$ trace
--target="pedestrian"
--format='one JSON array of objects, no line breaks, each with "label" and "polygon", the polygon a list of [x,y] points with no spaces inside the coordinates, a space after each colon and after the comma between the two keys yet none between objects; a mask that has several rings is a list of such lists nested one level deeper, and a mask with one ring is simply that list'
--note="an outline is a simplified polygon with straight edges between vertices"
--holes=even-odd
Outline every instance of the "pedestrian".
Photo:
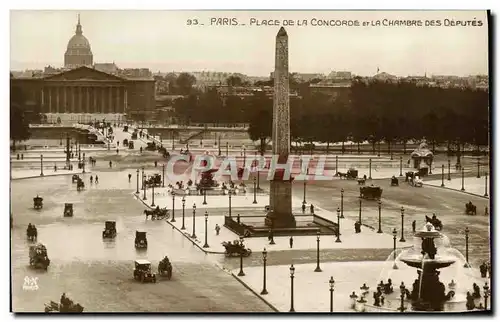
[{"label": "pedestrian", "polygon": [[21,154],[21,160],[24,160],[24,154]]},{"label": "pedestrian", "polygon": [[58,165],[54,164],[54,172],[57,172],[57,166]]},{"label": "pedestrian", "polygon": [[109,161],[109,167],[112,168],[112,161]]},{"label": "pedestrian", "polygon": [[413,220],[412,225],[412,230],[414,234],[416,231],[416,220]]},{"label": "pedestrian", "polygon": [[142,153],[143,149],[144,148],[140,147],[140,153]]},{"label": "pedestrian", "polygon": [[220,227],[217,223],[215,226],[216,235],[219,235],[220,231]]},{"label": "pedestrian", "polygon": [[304,214],[306,209],[306,205],[304,202],[302,205],[302,213]]},{"label": "pedestrian", "polygon": [[119,141],[117,141],[117,147],[119,147]]},{"label": "pedestrian", "polygon": [[291,248],[293,248],[293,236],[291,236],[289,240],[290,249]]},{"label": "pedestrian", "polygon": [[119,153],[119,149],[117,147],[116,152],[118,155]]},{"label": "pedestrian", "polygon": [[310,206],[310,213],[313,214],[314,214],[314,207],[312,203]]},{"label": "pedestrian", "polygon": [[90,182],[92,185],[93,181],[93,177],[91,174],[90,178]]},{"label": "pedestrian", "polygon": [[132,176],[129,172],[128,177],[128,181],[131,182],[131,176]]},{"label": "pedestrian", "polygon": [[98,177],[96,174],[95,178],[95,182],[97,185],[98,181]]},{"label": "pedestrian", "polygon": [[157,161],[154,161],[154,166],[157,167]]}]

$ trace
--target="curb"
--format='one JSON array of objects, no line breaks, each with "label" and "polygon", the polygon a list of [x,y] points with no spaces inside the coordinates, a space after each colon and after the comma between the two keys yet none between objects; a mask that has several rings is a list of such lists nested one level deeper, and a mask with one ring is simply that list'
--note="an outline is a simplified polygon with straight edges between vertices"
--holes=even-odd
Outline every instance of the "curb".
[{"label": "curb", "polygon": [[[74,175],[74,174],[79,175],[84,173],[63,173],[61,174],[48,174],[43,176],[43,177],[39,175],[37,176],[22,177],[14,178],[9,179],[12,181],[28,179],[40,178],[51,177],[59,176]],[[85,174],[89,173],[93,173],[90,171],[86,171]]]},{"label": "curb", "polygon": [[485,195],[480,195],[475,193],[464,191],[460,191],[462,190],[446,187],[447,186],[441,187],[440,185],[428,184],[424,183],[424,185],[425,185],[438,188],[443,188],[449,190],[458,192],[467,194],[489,200],[490,198],[488,197],[483,196]]},{"label": "curb", "polygon": [[260,299],[274,311],[276,312],[280,312],[276,307],[269,302],[260,294],[254,290],[249,286],[241,279],[235,274],[231,272],[231,275],[238,281],[246,288],[250,291],[256,296]]},{"label": "curb", "polygon": [[[187,239],[195,246],[206,254],[226,254],[223,252],[210,251],[205,249],[201,246],[194,240],[170,222],[171,221],[166,220],[165,222],[167,222],[172,228],[176,230]],[[152,211],[153,208],[145,202],[138,196],[134,193],[133,192],[133,196]]]}]

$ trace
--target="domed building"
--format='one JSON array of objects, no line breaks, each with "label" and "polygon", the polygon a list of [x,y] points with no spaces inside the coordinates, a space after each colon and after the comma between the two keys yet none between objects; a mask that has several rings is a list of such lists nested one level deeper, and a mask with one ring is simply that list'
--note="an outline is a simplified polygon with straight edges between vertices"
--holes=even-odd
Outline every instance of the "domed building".
[{"label": "domed building", "polygon": [[82,28],[80,21],[80,15],[78,15],[78,22],[76,28],[75,35],[72,36],[68,43],[64,58],[64,68],[76,68],[82,66],[93,66],[93,55],[91,49],[90,44],[87,38],[83,35]]}]

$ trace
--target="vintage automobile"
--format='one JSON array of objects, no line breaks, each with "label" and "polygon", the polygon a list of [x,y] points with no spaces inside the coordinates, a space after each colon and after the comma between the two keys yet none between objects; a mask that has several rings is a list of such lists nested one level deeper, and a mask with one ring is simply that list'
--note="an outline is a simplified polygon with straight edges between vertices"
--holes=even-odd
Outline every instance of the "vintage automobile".
[{"label": "vintage automobile", "polygon": [[73,217],[73,204],[71,203],[65,203],[64,213],[63,211],[64,218],[65,217]]},{"label": "vintage automobile", "polygon": [[147,146],[145,148],[146,151],[156,151],[157,149],[156,143],[154,142],[147,142]]},{"label": "vintage automobile", "polygon": [[80,313],[84,311],[84,307],[82,306],[78,303],[75,304],[72,300],[68,298],[67,298],[64,293],[62,296],[59,304],[51,300],[49,304],[45,304],[45,313],[53,313],[57,312],[62,313]]},{"label": "vintage automobile", "polygon": [[245,247],[239,240],[236,240],[232,242],[230,241],[221,243],[225,248],[225,255],[228,257],[232,257],[239,256],[248,257],[252,253],[251,249]]},{"label": "vintage automobile", "polygon": [[158,269],[158,274],[163,277],[165,277],[169,280],[171,279],[172,275],[172,266],[167,256],[166,256],[159,262]]},{"label": "vintage automobile", "polygon": [[27,239],[31,241],[36,241],[37,237],[37,229],[35,225],[29,224],[27,230]]},{"label": "vintage automobile", "polygon": [[146,221],[150,215],[151,216],[151,220],[165,220],[169,219],[170,215],[170,214],[167,208],[165,207],[160,209],[158,205],[157,208],[150,210],[144,210],[144,214],[146,215]]},{"label": "vintage automobile", "polygon": [[469,201],[469,203],[466,203],[465,206],[465,213],[468,215],[476,215],[477,213],[477,207]]},{"label": "vintage automobile", "polygon": [[350,179],[353,180],[358,178],[358,170],[354,169],[355,168],[351,168],[347,171],[346,178],[346,179]]},{"label": "vintage automobile", "polygon": [[115,238],[117,234],[116,227],[116,222],[114,221],[106,221],[105,224],[105,228],[103,232],[102,233],[102,238]]},{"label": "vintage automobile", "polygon": [[423,180],[417,175],[415,175],[415,176],[411,182],[410,182],[412,186],[417,187],[422,187],[423,185]]},{"label": "vintage automobile", "polygon": [[143,282],[151,282],[156,283],[156,274],[152,273],[151,264],[151,262],[147,260],[136,260],[135,263],[134,275],[134,279]]},{"label": "vintage automobile", "polygon": [[380,199],[382,194],[383,188],[382,190],[379,186],[375,186],[371,185],[372,186],[366,186],[360,187],[360,197],[366,199]]},{"label": "vintage automobile", "polygon": [[47,251],[46,247],[42,244],[40,243],[35,244],[37,245],[30,246],[29,251],[30,262],[29,262],[31,267],[38,269],[43,269],[47,270],[47,269],[50,264],[50,259],[48,258]]},{"label": "vintage automobile", "polygon": [[135,247],[138,249],[146,249],[148,245],[146,234],[146,232],[140,231],[136,231],[136,235],[134,243],[135,243]]},{"label": "vintage automobile", "polygon": [[432,218],[427,216],[425,216],[426,218],[426,222],[432,224],[436,230],[441,231],[443,229],[443,225],[441,221],[440,221],[434,214]]},{"label": "vintage automobile", "polygon": [[412,171],[410,171],[405,173],[405,182],[412,182],[413,178],[414,180],[415,175],[416,174]]},{"label": "vintage automobile", "polygon": [[43,198],[37,195],[37,196],[33,198],[34,208],[35,209],[42,209],[43,207]]},{"label": "vintage automobile", "polygon": [[138,134],[137,131],[134,131],[131,136],[132,141],[133,140],[136,140],[138,138]]},{"label": "vintage automobile", "polygon": [[128,127],[126,124],[123,128],[123,132],[128,132]]},{"label": "vintage automobile", "polygon": [[123,145],[123,147],[128,147],[128,143],[129,143],[128,139],[124,139],[122,143]]},{"label": "vintage automobile", "polygon": [[130,149],[134,149],[134,141],[130,140],[128,143],[128,148]]},{"label": "vintage automobile", "polygon": [[398,177],[397,179],[394,175],[391,179],[391,186],[399,186],[399,182]]},{"label": "vintage automobile", "polygon": [[85,187],[84,181],[80,178],[78,178],[77,185],[77,191],[80,191],[84,189]]},{"label": "vintage automobile", "polygon": [[170,156],[170,154],[165,147],[160,147],[159,149],[158,147],[158,152],[161,153],[164,158],[169,158]]},{"label": "vintage automobile", "polygon": [[72,183],[77,183],[79,179],[80,179],[78,175],[74,174],[73,176],[72,174]]},{"label": "vintage automobile", "polygon": [[150,187],[154,185],[156,187],[161,186],[162,182],[162,176],[159,174],[155,174],[151,176],[145,181],[145,182],[148,187]]}]

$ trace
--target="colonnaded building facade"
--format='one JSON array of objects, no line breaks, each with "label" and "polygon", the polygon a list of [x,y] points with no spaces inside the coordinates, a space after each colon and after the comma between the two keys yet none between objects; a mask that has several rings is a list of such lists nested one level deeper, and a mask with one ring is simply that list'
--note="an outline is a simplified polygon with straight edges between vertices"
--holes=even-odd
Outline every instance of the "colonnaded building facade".
[{"label": "colonnaded building facade", "polygon": [[98,64],[94,64],[90,43],[83,34],[79,16],[75,33],[69,41],[64,56],[64,68],[59,69],[47,68],[43,73],[18,76],[11,75],[11,86],[19,86],[24,96],[26,109],[44,114],[47,122],[54,123],[59,119],[61,123],[86,122],[105,119],[109,121],[119,122],[125,119],[145,120],[155,111],[155,80],[151,77],[145,77],[143,73],[137,77],[133,75],[124,75],[118,72],[110,73],[99,70]]}]

